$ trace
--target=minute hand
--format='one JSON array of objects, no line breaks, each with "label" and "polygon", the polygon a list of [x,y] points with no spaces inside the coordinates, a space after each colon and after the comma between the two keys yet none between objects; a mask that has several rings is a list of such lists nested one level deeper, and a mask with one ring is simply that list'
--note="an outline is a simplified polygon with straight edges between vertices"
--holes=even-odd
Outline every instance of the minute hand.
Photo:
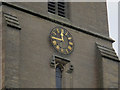
[{"label": "minute hand", "polygon": [[56,39],[57,40],[62,41],[62,39],[54,37],[52,37],[52,39]]},{"label": "minute hand", "polygon": [[61,33],[62,41],[64,41],[63,36],[64,36],[63,33],[65,32],[62,31]]}]

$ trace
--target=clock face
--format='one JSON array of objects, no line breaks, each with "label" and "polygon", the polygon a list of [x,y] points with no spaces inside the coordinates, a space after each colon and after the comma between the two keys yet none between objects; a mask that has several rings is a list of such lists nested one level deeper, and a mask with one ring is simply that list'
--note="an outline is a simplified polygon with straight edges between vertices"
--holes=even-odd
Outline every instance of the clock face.
[{"label": "clock face", "polygon": [[72,35],[65,29],[61,27],[57,27],[53,29],[50,34],[50,40],[53,46],[56,50],[62,54],[70,54],[73,50],[74,45]]}]

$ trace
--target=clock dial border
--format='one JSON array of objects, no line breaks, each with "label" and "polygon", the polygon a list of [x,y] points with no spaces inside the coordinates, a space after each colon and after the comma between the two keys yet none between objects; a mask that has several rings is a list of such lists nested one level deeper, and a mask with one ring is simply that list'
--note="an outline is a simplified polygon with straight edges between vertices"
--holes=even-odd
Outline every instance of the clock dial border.
[{"label": "clock dial border", "polygon": [[[50,42],[56,51],[60,53],[60,54],[67,55],[71,54],[73,52],[74,48],[74,41],[72,36],[69,31],[62,27],[56,27],[52,29],[49,36],[50,40]],[[66,48],[61,47],[57,44],[60,44],[58,42],[62,41],[62,39],[60,35],[62,28],[64,31],[63,35],[64,33],[64,37],[67,37],[68,44]],[[54,36],[58,35],[59,34],[60,37],[59,38]],[[55,38],[53,40],[52,36],[53,37]],[[53,34],[54,34],[55,35],[53,35]]]}]

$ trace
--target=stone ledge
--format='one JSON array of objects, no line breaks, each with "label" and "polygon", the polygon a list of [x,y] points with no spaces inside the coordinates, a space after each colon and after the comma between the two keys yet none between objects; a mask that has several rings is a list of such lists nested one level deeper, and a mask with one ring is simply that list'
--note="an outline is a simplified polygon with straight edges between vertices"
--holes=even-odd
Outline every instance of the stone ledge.
[{"label": "stone ledge", "polygon": [[4,16],[7,23],[7,26],[18,29],[19,30],[21,30],[21,28],[18,20],[16,16],[6,13],[4,13]]},{"label": "stone ledge", "polygon": [[109,47],[107,47],[103,45],[96,43],[98,50],[99,50],[102,57],[107,58],[111,60],[117,61],[120,62],[119,58],[118,57],[116,54],[114,49]]}]

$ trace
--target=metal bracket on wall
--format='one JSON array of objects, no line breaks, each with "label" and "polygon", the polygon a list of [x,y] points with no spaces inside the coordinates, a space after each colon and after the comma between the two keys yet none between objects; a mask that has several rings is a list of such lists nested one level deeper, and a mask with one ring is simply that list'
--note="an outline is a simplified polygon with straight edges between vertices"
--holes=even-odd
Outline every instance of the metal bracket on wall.
[{"label": "metal bracket on wall", "polygon": [[6,21],[7,22],[7,26],[18,29],[19,30],[21,30],[20,23],[19,25],[18,18],[14,15],[12,15],[7,13],[3,13]]}]

